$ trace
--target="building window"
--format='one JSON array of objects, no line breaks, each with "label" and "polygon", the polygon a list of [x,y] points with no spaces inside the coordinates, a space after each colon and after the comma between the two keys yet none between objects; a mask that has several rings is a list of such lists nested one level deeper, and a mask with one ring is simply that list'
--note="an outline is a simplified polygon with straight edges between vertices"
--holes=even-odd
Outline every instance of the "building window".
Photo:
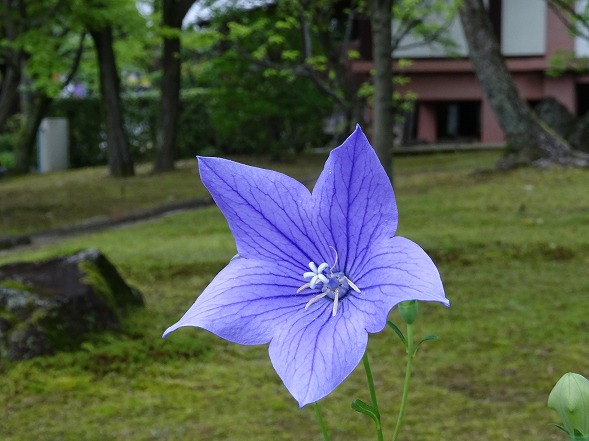
[{"label": "building window", "polygon": [[436,108],[436,129],[438,142],[452,141],[453,142],[471,142],[480,140],[480,102],[476,101],[454,101],[452,102],[438,102]]}]

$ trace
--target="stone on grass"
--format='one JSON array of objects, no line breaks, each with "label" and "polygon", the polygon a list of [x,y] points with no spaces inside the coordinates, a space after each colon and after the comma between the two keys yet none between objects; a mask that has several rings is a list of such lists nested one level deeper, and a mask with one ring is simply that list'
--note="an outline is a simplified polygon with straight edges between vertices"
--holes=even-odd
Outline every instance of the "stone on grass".
[{"label": "stone on grass", "polygon": [[85,250],[74,254],[36,262],[21,262],[0,266],[0,359],[21,360],[58,351],[75,349],[88,333],[120,329],[123,315],[132,308],[144,305],[141,293],[127,284],[117,270],[107,258],[97,250]]}]

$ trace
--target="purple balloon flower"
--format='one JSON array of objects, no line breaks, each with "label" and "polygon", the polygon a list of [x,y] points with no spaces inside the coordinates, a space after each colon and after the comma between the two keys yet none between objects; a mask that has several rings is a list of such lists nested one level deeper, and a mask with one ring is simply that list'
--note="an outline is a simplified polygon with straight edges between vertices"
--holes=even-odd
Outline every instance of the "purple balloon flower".
[{"label": "purple balloon flower", "polygon": [[215,278],[181,319],[165,331],[164,336],[183,326],[201,327],[229,341],[246,345],[269,344],[269,356],[277,373],[301,407],[327,396],[355,369],[365,352],[369,333],[376,333],[384,329],[389,311],[400,302],[410,300],[435,301],[448,305],[438,271],[426,253],[412,241],[395,235],[398,215],[392,186],[374,151],[359,126],[342,145],[332,151],[312,193],[301,183],[277,172],[248,166],[218,158],[199,158],[200,176],[227,220],[235,238],[238,254]]}]

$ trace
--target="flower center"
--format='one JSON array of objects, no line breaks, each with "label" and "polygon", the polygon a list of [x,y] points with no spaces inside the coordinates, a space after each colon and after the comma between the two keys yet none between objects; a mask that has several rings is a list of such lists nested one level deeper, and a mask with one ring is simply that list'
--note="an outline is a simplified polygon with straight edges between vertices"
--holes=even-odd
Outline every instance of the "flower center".
[{"label": "flower center", "polygon": [[337,262],[337,252],[334,265],[330,268],[328,264],[324,262],[317,266],[313,261],[308,264],[311,271],[303,273],[303,278],[311,280],[299,288],[296,293],[299,293],[307,288],[320,290],[321,292],[309,300],[305,307],[306,310],[314,303],[319,300],[326,297],[333,300],[332,316],[336,316],[339,300],[344,298],[349,292],[351,288],[358,293],[362,291],[342,272],[335,272],[333,271]]}]

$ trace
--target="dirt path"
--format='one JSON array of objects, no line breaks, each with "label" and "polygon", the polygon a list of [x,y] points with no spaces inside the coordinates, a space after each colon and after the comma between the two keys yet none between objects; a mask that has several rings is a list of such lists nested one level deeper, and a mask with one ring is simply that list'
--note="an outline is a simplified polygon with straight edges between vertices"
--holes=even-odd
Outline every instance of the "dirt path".
[{"label": "dirt path", "polygon": [[90,219],[78,224],[45,230],[23,235],[0,238],[0,256],[24,249],[61,241],[74,236],[88,234],[107,229],[117,228],[151,220],[173,213],[187,211],[209,206],[215,204],[211,198],[197,199],[169,204],[115,218],[105,217]]}]

